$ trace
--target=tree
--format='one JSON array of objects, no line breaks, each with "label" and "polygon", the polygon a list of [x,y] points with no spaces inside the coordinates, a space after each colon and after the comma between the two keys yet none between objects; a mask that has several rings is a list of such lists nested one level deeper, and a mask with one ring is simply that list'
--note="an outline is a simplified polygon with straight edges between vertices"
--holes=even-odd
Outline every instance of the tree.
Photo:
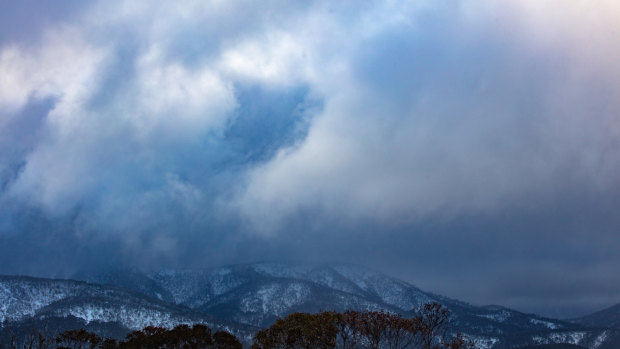
[{"label": "tree", "polygon": [[171,331],[161,327],[150,326],[138,331],[134,331],[127,335],[125,341],[119,343],[119,348],[126,349],[143,348],[166,349],[173,348],[194,349],[207,348],[213,345],[213,341],[211,335],[211,330],[206,326],[201,324],[197,324],[192,327],[184,324],[176,326]]},{"label": "tree", "polygon": [[96,334],[89,332],[84,329],[80,329],[78,330],[70,330],[63,332],[56,337],[56,341],[58,348],[81,349],[95,349],[102,341],[101,337]]},{"label": "tree", "polygon": [[367,341],[369,349],[379,349],[383,341],[387,324],[388,317],[388,313],[381,311],[379,312],[364,312],[360,314],[360,320],[358,323],[360,333]]},{"label": "tree", "polygon": [[401,315],[384,311],[368,311],[364,312],[348,311],[343,313],[331,312],[322,312],[315,314],[293,313],[283,319],[279,319],[270,327],[257,332],[254,337],[253,349],[308,349],[312,348],[327,349],[331,348],[354,349],[360,348],[377,349],[474,349],[473,344],[459,335],[450,336],[447,340],[445,334],[450,317],[450,312],[439,303],[431,303],[423,306],[419,316],[412,318],[405,318]]},{"label": "tree", "polygon": [[218,331],[213,335],[214,343],[214,349],[242,349],[243,347],[240,341],[233,335],[227,332],[223,331]]},{"label": "tree", "polygon": [[352,349],[358,346],[358,344],[361,335],[359,327],[360,320],[361,317],[359,312],[349,310],[339,315],[339,320],[337,324],[338,334],[338,339],[337,344],[339,348],[346,349]]},{"label": "tree", "polygon": [[444,344],[445,349],[475,349],[475,347],[474,343],[463,338],[463,336],[459,334],[458,334],[453,337],[452,337],[451,341]]},{"label": "tree", "polygon": [[428,303],[422,308],[420,320],[420,326],[423,348],[428,349],[441,348],[438,344],[443,334],[444,327],[448,323],[450,316],[450,311],[438,303]]},{"label": "tree", "polygon": [[339,320],[338,314],[333,312],[322,312],[315,314],[298,313],[296,312],[289,315],[283,319],[278,319],[270,328],[259,331],[254,337],[253,349],[326,349],[335,348],[338,331],[337,325]]}]

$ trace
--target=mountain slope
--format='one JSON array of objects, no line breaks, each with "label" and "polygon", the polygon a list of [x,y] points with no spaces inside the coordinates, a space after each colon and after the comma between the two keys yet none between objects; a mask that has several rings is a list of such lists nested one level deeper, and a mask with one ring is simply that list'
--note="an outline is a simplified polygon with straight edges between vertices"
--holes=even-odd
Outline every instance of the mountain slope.
[{"label": "mountain slope", "polygon": [[146,273],[136,270],[112,270],[101,273],[79,275],[92,283],[79,281],[44,279],[19,276],[0,276],[0,320],[7,320],[12,328],[52,328],[56,331],[71,328],[86,328],[106,336],[121,336],[128,331],[150,325],[169,327],[183,323],[205,323],[214,330],[226,329],[247,342],[258,327],[268,326],[277,319],[295,311],[312,312],[323,310],[384,310],[408,317],[416,316],[424,303],[439,302],[451,311],[451,332],[460,332],[478,344],[479,348],[507,348],[564,343],[595,349],[620,348],[620,330],[600,325],[601,321],[611,323],[616,308],[611,308],[587,318],[596,322],[573,323],[526,314],[499,306],[475,306],[456,300],[426,292],[408,283],[371,270],[347,265],[319,266],[260,263],[201,270],[165,271]]},{"label": "mountain slope", "polygon": [[0,318],[2,325],[19,328],[28,326],[38,328],[56,327],[57,331],[81,327],[101,329],[101,334],[122,336],[129,331],[143,328],[150,325],[170,328],[180,324],[204,323],[213,329],[224,329],[246,338],[256,329],[249,327],[215,320],[207,315],[173,303],[169,303],[128,290],[109,286],[97,285],[79,281],[36,278],[21,276],[0,276]]},{"label": "mountain slope", "polygon": [[478,307],[456,300],[426,292],[408,283],[375,271],[351,265],[316,266],[300,264],[258,263],[202,270],[167,271],[148,273],[132,278],[107,276],[99,278],[95,275],[90,276],[90,281],[109,282],[114,280],[135,281],[118,285],[156,297],[167,294],[174,302],[219,319],[251,326],[268,326],[277,319],[295,311],[314,312],[322,310],[385,310],[409,317],[415,315],[425,303],[439,302],[451,311],[453,330],[461,332],[474,341],[482,348],[509,348],[519,346],[561,343],[567,343],[601,349],[616,336],[616,331],[601,329],[591,329],[582,325],[523,313],[499,306]]},{"label": "mountain slope", "polygon": [[586,316],[579,318],[571,320],[572,322],[587,326],[593,327],[612,328],[620,329],[620,303],[610,307]]}]

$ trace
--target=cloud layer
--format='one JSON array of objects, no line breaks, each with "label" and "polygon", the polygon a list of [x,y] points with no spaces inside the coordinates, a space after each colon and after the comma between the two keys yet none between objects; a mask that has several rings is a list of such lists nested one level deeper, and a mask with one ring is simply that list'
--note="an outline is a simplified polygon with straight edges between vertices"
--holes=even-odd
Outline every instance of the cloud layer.
[{"label": "cloud layer", "polygon": [[[581,311],[619,301],[620,280],[609,280],[609,270],[620,261],[613,252],[620,223],[615,212],[620,196],[620,47],[617,26],[620,9],[613,1],[508,1],[464,1],[452,3],[393,1],[292,3],[287,1],[183,1],[155,4],[121,1],[93,2],[62,13],[44,9],[33,16],[34,25],[27,29],[8,19],[0,28],[0,225],[3,272],[70,273],[78,260],[83,267],[122,263],[147,267],[198,266],[266,259],[333,260],[367,264],[401,275],[422,287],[475,302],[495,302],[535,311]],[[17,2],[3,5],[16,16],[25,13]],[[58,5],[72,8],[71,0]]]}]

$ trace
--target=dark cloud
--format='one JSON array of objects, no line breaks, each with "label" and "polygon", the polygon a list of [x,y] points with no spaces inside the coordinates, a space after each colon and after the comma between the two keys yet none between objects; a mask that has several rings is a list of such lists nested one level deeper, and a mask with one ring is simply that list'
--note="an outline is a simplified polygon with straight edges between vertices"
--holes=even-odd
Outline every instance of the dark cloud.
[{"label": "dark cloud", "polygon": [[617,302],[620,281],[610,276],[618,262],[617,248],[620,154],[619,45],[604,34],[617,23],[613,3],[602,2],[599,8],[529,1],[509,3],[500,7],[489,1],[441,5],[403,2],[333,3],[320,1],[296,5],[287,1],[202,3],[191,1],[147,6],[136,2],[110,1],[73,6],[73,1],[29,12],[28,3],[8,2],[0,10],[4,18],[0,45],[0,272],[66,276],[82,268],[100,268],[121,264],[146,268],[200,267],[260,260],[277,260],[357,263],[384,270],[432,291],[476,303],[496,303],[554,315],[573,315]]}]

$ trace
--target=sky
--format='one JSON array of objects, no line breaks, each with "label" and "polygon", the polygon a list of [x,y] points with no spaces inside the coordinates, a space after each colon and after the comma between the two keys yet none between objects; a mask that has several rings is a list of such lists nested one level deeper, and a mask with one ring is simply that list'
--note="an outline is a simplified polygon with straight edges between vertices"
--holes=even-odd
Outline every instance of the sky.
[{"label": "sky", "polygon": [[620,7],[615,0],[398,1],[181,0],[168,2],[58,0],[53,2],[8,0],[0,2],[0,273],[67,277],[78,271],[121,266],[141,268],[201,268],[258,261],[361,264],[399,277],[425,290],[477,304],[499,304],[528,312],[560,317],[579,316],[620,302],[620,83]]}]

